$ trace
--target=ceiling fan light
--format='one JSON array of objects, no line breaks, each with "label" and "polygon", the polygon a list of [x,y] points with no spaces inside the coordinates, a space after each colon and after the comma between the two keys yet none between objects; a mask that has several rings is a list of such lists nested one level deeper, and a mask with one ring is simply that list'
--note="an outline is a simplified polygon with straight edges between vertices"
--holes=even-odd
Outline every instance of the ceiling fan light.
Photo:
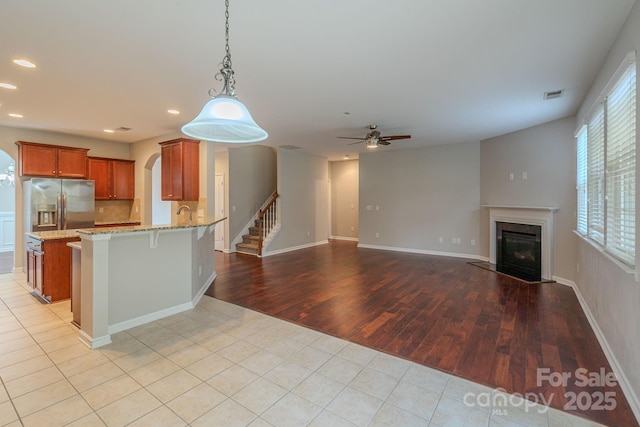
[{"label": "ceiling fan light", "polygon": [[229,143],[248,143],[262,141],[268,137],[268,133],[255,122],[248,110],[238,99],[233,96],[221,94],[213,98],[206,103],[199,114],[190,122],[182,126],[181,131],[186,135],[201,140]]},{"label": "ceiling fan light", "polygon": [[372,149],[378,148],[378,144],[376,140],[372,140],[368,139],[367,141],[366,139],[366,147]]}]

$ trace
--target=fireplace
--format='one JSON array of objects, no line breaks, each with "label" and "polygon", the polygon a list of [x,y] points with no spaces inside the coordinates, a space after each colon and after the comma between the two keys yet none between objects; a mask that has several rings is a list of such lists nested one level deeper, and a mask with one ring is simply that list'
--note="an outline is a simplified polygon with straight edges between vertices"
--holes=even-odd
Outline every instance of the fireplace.
[{"label": "fireplace", "polygon": [[541,281],[542,258],[541,237],[542,233],[541,226],[537,225],[501,222],[496,222],[496,270],[528,281]]},{"label": "fireplace", "polygon": [[539,268],[541,281],[553,280],[553,251],[554,245],[553,226],[554,213],[559,209],[556,207],[530,206],[481,205],[489,210],[489,264],[495,267],[498,262],[498,250],[502,242],[498,243],[498,224],[503,223],[512,225],[537,226],[537,231],[507,229],[507,236],[512,240],[511,245],[515,245],[517,249],[512,257],[526,259],[532,263],[531,258],[522,248],[525,240],[532,238],[526,234],[534,234],[540,252],[536,251],[540,264]]}]

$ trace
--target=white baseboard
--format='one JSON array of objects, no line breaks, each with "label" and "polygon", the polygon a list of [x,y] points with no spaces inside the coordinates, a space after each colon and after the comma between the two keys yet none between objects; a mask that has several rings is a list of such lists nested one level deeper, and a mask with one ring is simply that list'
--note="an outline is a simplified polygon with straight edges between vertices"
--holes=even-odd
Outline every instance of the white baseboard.
[{"label": "white baseboard", "polygon": [[617,379],[620,386],[623,391],[636,418],[640,423],[640,400],[630,385],[629,381],[598,324],[590,309],[582,295],[580,290],[575,282],[554,275],[553,278],[557,283],[569,286],[573,289],[595,335]]},{"label": "white baseboard", "polygon": [[108,326],[109,335],[138,326],[176,314],[189,310],[194,308],[217,275],[215,271],[204,283],[205,283],[194,297],[191,302],[180,304],[170,307],[151,313],[111,325]]},{"label": "white baseboard", "polygon": [[334,236],[330,236],[329,239],[337,240],[350,241],[358,242],[359,240],[359,238],[355,237]]},{"label": "white baseboard", "polygon": [[196,294],[192,300],[192,308],[194,308],[198,303],[201,299],[206,291],[211,285],[217,276],[217,273],[214,271],[210,277],[205,281],[203,286],[201,288]]},{"label": "white baseboard", "polygon": [[111,343],[111,336],[109,335],[101,336],[103,337],[93,338],[91,337],[83,331],[81,330],[78,335],[78,339],[85,345],[91,349],[95,349],[107,345]]},{"label": "white baseboard", "polygon": [[265,253],[263,253],[262,257],[265,257],[284,253],[298,250],[313,247],[322,245],[330,243],[327,241],[329,240],[323,240],[325,241],[320,241],[288,248],[283,249]]},{"label": "white baseboard", "polygon": [[385,246],[362,244],[358,244],[358,248],[363,248],[372,249],[393,251],[400,252],[421,254],[441,256],[461,258],[476,259],[476,260],[488,262],[490,260],[487,258],[479,255],[473,254],[466,254],[436,251],[407,248],[389,247]]}]

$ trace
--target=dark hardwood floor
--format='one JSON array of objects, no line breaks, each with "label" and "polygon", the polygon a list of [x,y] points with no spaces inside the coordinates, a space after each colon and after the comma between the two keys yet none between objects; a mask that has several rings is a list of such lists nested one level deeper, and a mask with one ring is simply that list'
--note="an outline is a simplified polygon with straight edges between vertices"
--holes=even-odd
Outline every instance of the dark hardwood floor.
[{"label": "dark hardwood floor", "polygon": [[[543,394],[552,407],[561,409],[571,401],[572,393],[583,398],[570,412],[612,426],[638,426],[620,386],[581,386],[575,375],[576,369],[583,368],[589,373],[612,372],[572,288],[556,283],[529,284],[471,265],[464,259],[357,248],[354,242],[331,241],[330,244],[264,258],[216,252],[216,278],[207,295],[280,318],[465,378],[492,387],[501,387],[510,392]],[[548,380],[538,384],[537,368],[549,368],[550,372],[571,373],[566,385],[552,386]],[[594,409],[585,399],[597,400],[605,392],[614,393],[615,410]]]}]

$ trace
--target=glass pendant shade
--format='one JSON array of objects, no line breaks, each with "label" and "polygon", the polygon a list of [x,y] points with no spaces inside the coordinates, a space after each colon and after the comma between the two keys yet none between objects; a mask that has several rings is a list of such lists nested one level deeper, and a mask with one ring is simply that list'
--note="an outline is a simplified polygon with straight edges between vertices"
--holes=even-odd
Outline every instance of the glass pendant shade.
[{"label": "glass pendant shade", "polygon": [[268,137],[268,133],[255,122],[248,110],[238,99],[233,96],[221,94],[214,97],[206,103],[199,114],[190,122],[182,126],[181,131],[186,135],[201,140],[229,143],[248,143],[262,141]]}]

